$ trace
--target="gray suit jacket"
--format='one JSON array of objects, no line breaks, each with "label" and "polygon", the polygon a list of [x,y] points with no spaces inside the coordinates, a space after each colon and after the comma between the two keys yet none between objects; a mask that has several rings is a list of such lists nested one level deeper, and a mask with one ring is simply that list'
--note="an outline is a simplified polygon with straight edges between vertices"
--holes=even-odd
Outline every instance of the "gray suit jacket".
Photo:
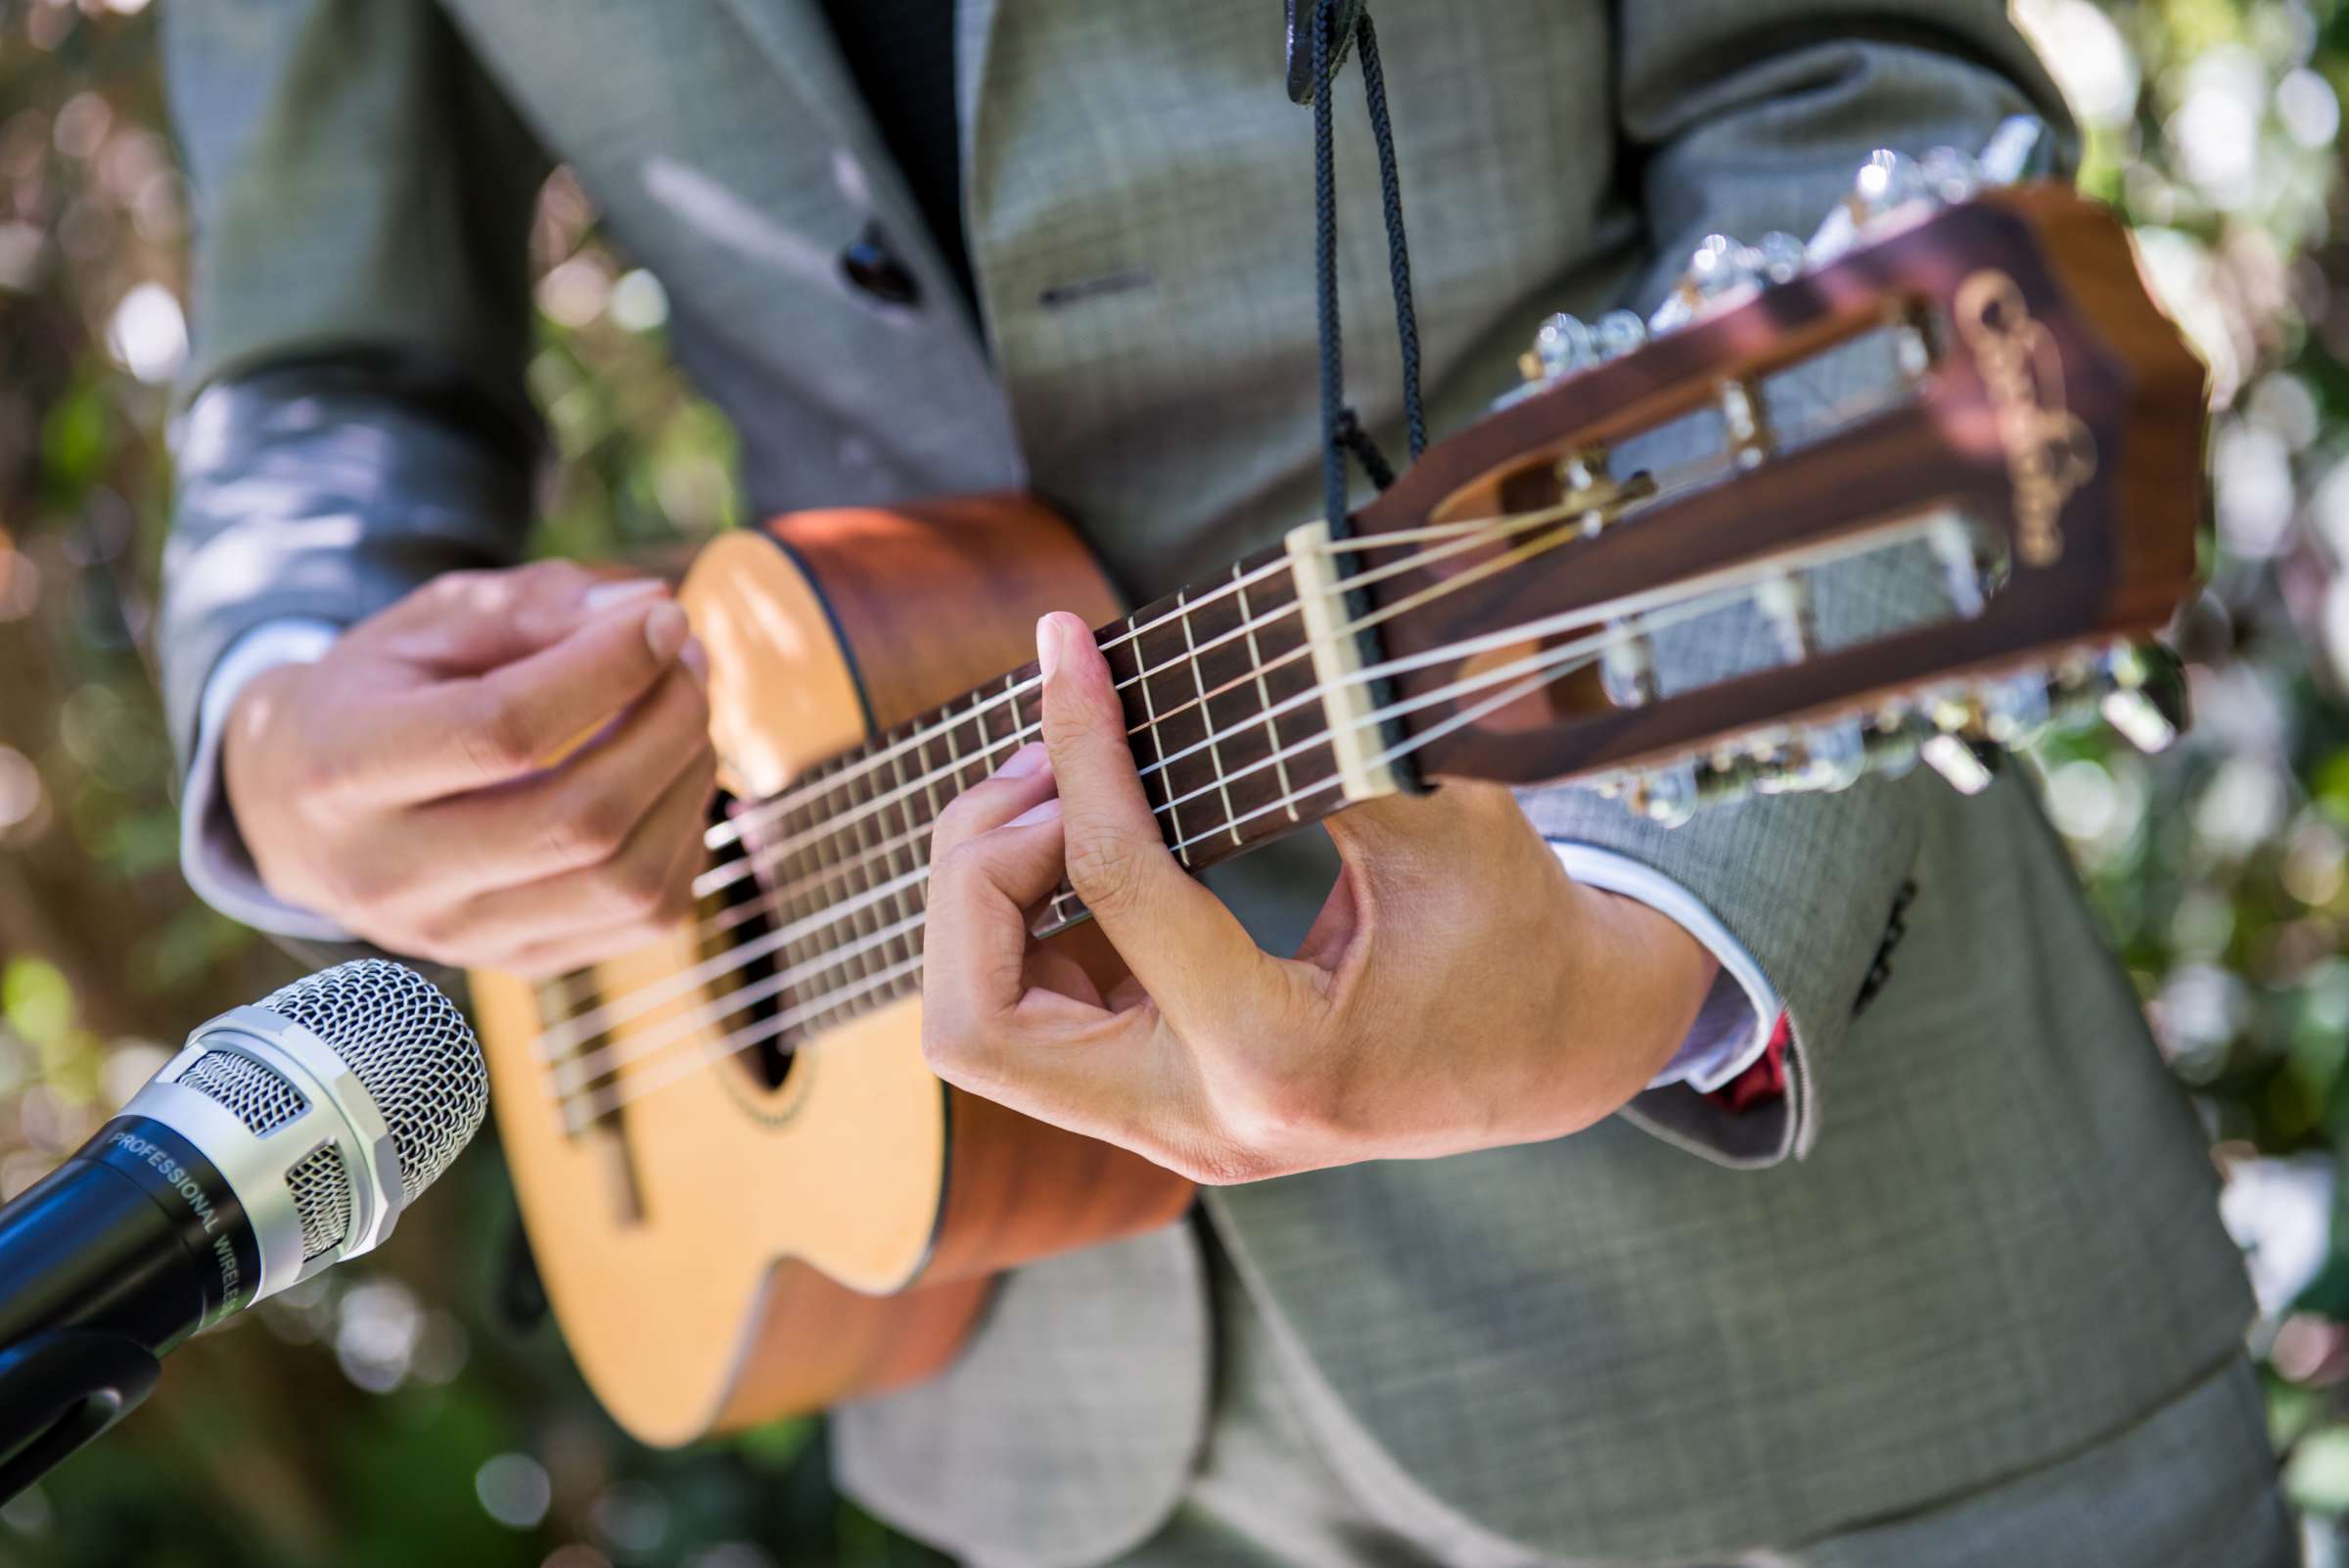
[{"label": "gray suit jacket", "polygon": [[[968,231],[982,307],[973,321],[848,81],[812,0],[178,0],[165,12],[172,88],[197,193],[196,343],[163,651],[175,727],[184,745],[204,676],[239,631],[273,616],[356,620],[438,570],[514,558],[529,518],[522,238],[548,153],[573,165],[620,242],[667,285],[677,353],[742,431],[744,487],[759,511],[1028,484],[1080,520],[1128,592],[1145,598],[1212,570],[1315,511],[1310,119],[1287,102],[1273,0],[962,0],[956,26]],[[1679,1089],[1571,1139],[1444,1161],[1364,1165],[1210,1194],[1250,1290],[1372,1446],[1482,1528],[1555,1556],[1678,1557],[1808,1539],[2039,1465],[2126,1424],[2234,1351],[2248,1305],[2197,1133],[2026,789],[2009,782],[1966,802],[1920,778],[1830,798],[1772,798],[1664,833],[1572,789],[1527,796],[1539,826],[1650,860],[1697,894],[1759,959],[1792,1013],[1793,1090],[1783,1107],[1734,1118]],[[1508,382],[1508,361],[1540,314],[1642,297],[1703,232],[1806,231],[1874,145],[1976,144],[1998,117],[2052,99],[1995,0],[1385,0],[1377,9],[1395,112],[1435,424],[1454,427]],[[1146,1535],[1178,1496],[1205,1418],[1210,1332],[1193,1237],[1179,1228],[1020,1272],[947,1376],[840,1413],[840,1467],[857,1496],[909,1530],[990,1561],[1098,1561]],[[1396,381],[1370,143],[1351,80],[1337,97],[1351,393],[1376,428],[1392,428]],[[919,288],[911,305],[860,292],[837,260],[861,236],[892,248]],[[1261,908],[1316,898],[1307,854],[1245,861],[1237,898]],[[1920,579],[1861,572],[1838,586],[1824,613],[1864,621],[1915,594]],[[1695,671],[1750,656],[1758,628],[1735,622],[1677,640],[1666,657]],[[1908,934],[1871,1007],[1854,1008],[1905,887]]]}]

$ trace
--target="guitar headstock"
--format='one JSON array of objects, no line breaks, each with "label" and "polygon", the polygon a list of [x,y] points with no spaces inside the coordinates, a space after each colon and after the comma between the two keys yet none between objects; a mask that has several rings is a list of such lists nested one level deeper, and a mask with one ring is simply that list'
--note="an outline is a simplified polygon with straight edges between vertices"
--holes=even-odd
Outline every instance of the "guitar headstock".
[{"label": "guitar headstock", "polygon": [[[2065,707],[2098,707],[2142,744],[2180,721],[2158,665],[2130,646],[2163,626],[2192,588],[2203,501],[2204,371],[2143,289],[2122,225],[2102,208],[2054,183],[1976,189],[1970,161],[1876,157],[1818,240],[1708,241],[1650,329],[1635,317],[1547,324],[1525,363],[1529,383],[1478,423],[1435,447],[1356,518],[1349,566],[1368,598],[1406,742],[1421,772],[1522,782],[1599,774],[1659,821],[1748,790],[1842,788],[1867,769],[1904,770],[1921,756],[1961,787],[1980,788],[1982,747],[2015,744]],[[1859,633],[1813,613],[1819,575],[1898,550],[1925,563],[1929,601]],[[1694,616],[1744,604],[1773,632],[1771,655],[1696,684],[1660,679],[1655,634]]]}]

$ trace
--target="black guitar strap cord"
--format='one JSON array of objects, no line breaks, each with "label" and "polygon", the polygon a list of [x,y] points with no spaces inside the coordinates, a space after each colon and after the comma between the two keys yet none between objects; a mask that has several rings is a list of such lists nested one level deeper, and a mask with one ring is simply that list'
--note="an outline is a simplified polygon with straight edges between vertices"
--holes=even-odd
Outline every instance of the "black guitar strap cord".
[{"label": "black guitar strap cord", "polygon": [[[1409,457],[1416,459],[1427,440],[1420,386],[1420,354],[1399,176],[1389,112],[1374,27],[1363,0],[1313,0],[1310,25],[1312,72],[1303,82],[1313,109],[1315,151],[1316,282],[1324,509],[1332,538],[1348,532],[1345,462],[1350,452],[1381,490],[1393,483],[1394,472],[1344,397],[1336,232],[1333,115],[1329,88],[1350,45],[1359,58],[1367,110],[1380,166],[1383,210],[1403,377],[1403,408]],[[1297,92],[1295,8],[1302,0],[1290,0],[1291,93]]]}]

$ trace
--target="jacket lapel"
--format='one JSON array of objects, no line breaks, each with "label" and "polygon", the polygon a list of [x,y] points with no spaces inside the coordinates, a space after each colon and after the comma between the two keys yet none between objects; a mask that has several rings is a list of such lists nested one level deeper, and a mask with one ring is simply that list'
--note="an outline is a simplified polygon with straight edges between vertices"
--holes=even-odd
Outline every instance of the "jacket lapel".
[{"label": "jacket lapel", "polygon": [[846,200],[869,210],[889,246],[920,272],[925,290],[942,301],[956,299],[960,291],[840,55],[830,24],[818,0],[707,0],[730,15],[742,31],[756,42],[779,76],[799,99],[803,111],[832,142],[832,174]]}]

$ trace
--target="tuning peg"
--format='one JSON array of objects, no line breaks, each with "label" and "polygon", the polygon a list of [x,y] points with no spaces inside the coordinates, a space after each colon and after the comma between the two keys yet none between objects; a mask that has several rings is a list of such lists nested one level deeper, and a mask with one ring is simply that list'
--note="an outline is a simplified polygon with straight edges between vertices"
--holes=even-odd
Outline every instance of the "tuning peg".
[{"label": "tuning peg", "polygon": [[1756,580],[1751,594],[1756,608],[1774,632],[1783,663],[1798,663],[1816,652],[1818,644],[1815,607],[1807,578],[1795,573],[1773,572]]},{"label": "tuning peg", "polygon": [[1785,749],[1790,759],[1759,777],[1754,788],[1764,794],[1833,792],[1845,790],[1858,781],[1868,765],[1867,740],[1861,719],[1853,718],[1805,726]]},{"label": "tuning peg", "polygon": [[1862,165],[1855,178],[1852,199],[1855,216],[1863,225],[1920,199],[1928,192],[1923,171],[1915,160],[1891,149],[1879,149]]},{"label": "tuning peg", "polygon": [[2027,672],[1984,683],[1978,694],[1984,737],[2003,748],[2012,750],[2030,744],[2050,725],[2053,713],[2049,683],[2043,673]]},{"label": "tuning peg", "polygon": [[1888,779],[1903,779],[1913,770],[1919,760],[1922,744],[1930,732],[1929,727],[1903,708],[1889,707],[1876,715],[1873,722],[1865,727],[1863,737],[1867,770]]},{"label": "tuning peg", "polygon": [[1985,144],[1976,161],[1981,184],[2002,186],[2050,171],[2053,141],[2044,120],[2034,115],[2013,115],[2001,122]]},{"label": "tuning peg", "polygon": [[1642,347],[1649,339],[1649,325],[1635,310],[1617,309],[1602,315],[1593,326],[1592,334],[1598,357],[1602,362],[1617,358]]},{"label": "tuning peg", "polygon": [[2187,725],[2186,688],[2176,657],[2161,649],[2142,649],[2125,645],[2106,657],[2099,671],[2107,686],[2098,705],[2106,721],[2142,752],[2160,752],[2173,742]]},{"label": "tuning peg", "polygon": [[1691,760],[1641,770],[1627,790],[1628,804],[1635,812],[1662,826],[1677,827],[1690,820],[1701,802],[1695,762]]},{"label": "tuning peg", "polygon": [[1772,283],[1785,283],[1802,274],[1808,263],[1807,248],[1802,240],[1784,231],[1773,231],[1764,235],[1754,249],[1757,270]]},{"label": "tuning peg", "polygon": [[1919,165],[1924,188],[1929,195],[1940,202],[1953,205],[1970,200],[1981,182],[1981,172],[1973,157],[1954,147],[1940,146],[1927,151]]},{"label": "tuning peg", "polygon": [[1955,733],[1944,731],[1925,739],[1919,749],[1919,757],[1960,794],[1969,796],[1978,794],[1988,786],[1994,776],[1990,761],[1996,754]]},{"label": "tuning peg", "polygon": [[1591,329],[1576,316],[1563,312],[1550,316],[1537,332],[1531,351],[1521,365],[1527,381],[1555,381],[1597,362],[1597,350]]},{"label": "tuning peg", "polygon": [[1750,280],[1750,271],[1745,259],[1748,253],[1734,239],[1716,233],[1706,237],[1692,253],[1684,273],[1684,284],[1700,301],[1708,301]]},{"label": "tuning peg", "polygon": [[1954,514],[1942,513],[1926,528],[1925,543],[1943,568],[1947,590],[1955,610],[1961,618],[1972,619],[1982,614],[1989,593],[1995,591],[2001,578],[1996,562],[1984,555],[1973,530]]},{"label": "tuning peg", "polygon": [[1609,701],[1620,708],[1639,707],[1655,700],[1659,691],[1652,640],[1646,635],[1629,632],[1627,623],[1618,620],[1608,624],[1608,641],[1600,657],[1601,687]]}]

